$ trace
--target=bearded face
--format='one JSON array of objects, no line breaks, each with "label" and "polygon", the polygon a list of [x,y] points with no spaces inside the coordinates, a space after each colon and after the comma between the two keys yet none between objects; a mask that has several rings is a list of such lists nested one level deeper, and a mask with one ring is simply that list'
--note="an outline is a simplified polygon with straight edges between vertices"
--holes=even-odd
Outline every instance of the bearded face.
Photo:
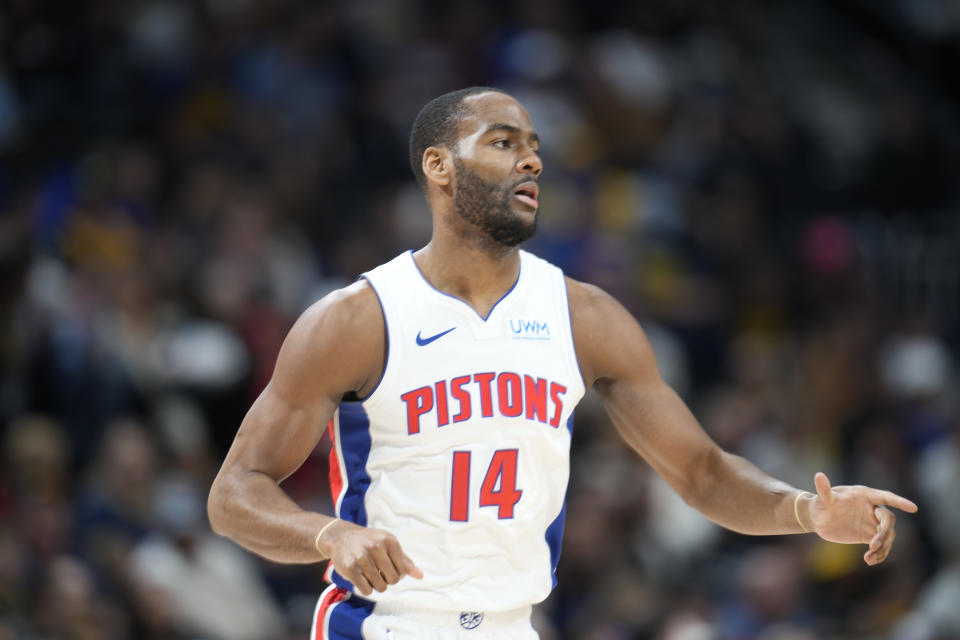
[{"label": "bearded face", "polygon": [[459,157],[455,156],[453,160],[457,177],[454,199],[454,204],[457,215],[472,226],[479,235],[487,238],[502,246],[513,247],[530,238],[535,233],[537,220],[536,213],[530,222],[513,208],[514,196],[517,185],[530,180],[529,176],[514,183],[503,185],[485,181],[478,175],[467,167]]}]

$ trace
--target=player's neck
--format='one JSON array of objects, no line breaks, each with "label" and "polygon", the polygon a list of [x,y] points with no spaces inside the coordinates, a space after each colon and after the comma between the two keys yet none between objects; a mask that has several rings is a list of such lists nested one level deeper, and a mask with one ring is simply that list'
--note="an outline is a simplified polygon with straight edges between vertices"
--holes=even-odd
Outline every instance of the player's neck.
[{"label": "player's neck", "polygon": [[502,247],[496,251],[488,251],[478,247],[465,246],[461,243],[445,242],[435,236],[426,246],[414,253],[414,258],[421,272],[434,288],[460,299],[470,305],[481,317],[486,317],[492,308],[516,282],[520,265],[519,251],[517,247]]}]

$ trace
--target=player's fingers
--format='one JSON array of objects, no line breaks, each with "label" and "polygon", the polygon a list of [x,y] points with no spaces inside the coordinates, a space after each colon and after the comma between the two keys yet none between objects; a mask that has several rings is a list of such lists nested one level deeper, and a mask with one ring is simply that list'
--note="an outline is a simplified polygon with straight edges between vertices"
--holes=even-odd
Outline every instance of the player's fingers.
[{"label": "player's fingers", "polygon": [[377,567],[369,556],[365,554],[357,564],[363,576],[374,590],[380,592],[386,591],[387,583]]},{"label": "player's fingers", "polygon": [[885,505],[894,507],[908,513],[914,513],[918,510],[918,506],[911,501],[889,491],[874,489],[870,489],[868,496],[872,503],[880,505]]},{"label": "player's fingers", "polygon": [[818,472],[815,476],[814,481],[818,496],[824,504],[829,504],[833,498],[831,488],[831,484],[826,474],[822,472]]},{"label": "player's fingers", "polygon": [[384,547],[380,546],[372,550],[372,554],[376,569],[378,569],[380,574],[387,584],[396,584],[399,580],[401,575]]},{"label": "player's fingers", "polygon": [[409,575],[418,579],[423,579],[423,573],[406,554],[399,543],[395,538],[387,541],[387,550],[394,564],[397,568],[401,575]]},{"label": "player's fingers", "polygon": [[422,579],[424,575],[423,573],[406,554],[398,544],[393,552],[394,561],[399,570],[403,573],[417,579]]},{"label": "player's fingers", "polygon": [[402,569],[404,573],[418,579],[422,579],[424,576],[423,572],[413,562],[406,554],[401,551],[403,554],[402,565]]},{"label": "player's fingers", "polygon": [[882,547],[887,537],[892,529],[894,518],[893,513],[882,507],[875,507],[873,511],[877,521],[877,525],[873,536],[869,543],[870,551],[875,552]]},{"label": "player's fingers", "polygon": [[372,593],[373,589],[369,582],[359,568],[355,568],[354,570],[345,576],[349,579],[359,593],[364,596],[368,596]]},{"label": "player's fingers", "polygon": [[874,565],[883,562],[889,555],[892,549],[893,543],[896,537],[896,531],[890,531],[890,533],[885,537],[881,546],[876,550],[869,550],[865,553],[864,558],[865,562],[869,565]]},{"label": "player's fingers", "polygon": [[417,567],[413,562],[408,559],[407,563],[408,563],[406,570],[407,575],[409,575],[417,579],[422,579],[424,576],[422,570]]},{"label": "player's fingers", "polygon": [[892,549],[893,543],[896,537],[895,524],[895,514],[887,509],[880,507],[876,507],[875,512],[879,522],[877,533],[871,541],[869,550],[865,555],[865,560],[870,564],[876,564],[885,560]]},{"label": "player's fingers", "polygon": [[879,553],[880,555],[880,561],[885,560],[892,550],[893,543],[896,537],[896,531],[893,529],[887,537],[885,542]]}]

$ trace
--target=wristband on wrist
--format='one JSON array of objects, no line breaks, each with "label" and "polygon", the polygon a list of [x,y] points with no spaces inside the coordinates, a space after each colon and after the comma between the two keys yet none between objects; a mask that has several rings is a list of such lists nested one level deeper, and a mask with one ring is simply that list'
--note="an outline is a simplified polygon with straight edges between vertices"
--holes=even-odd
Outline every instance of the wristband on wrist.
[{"label": "wristband on wrist", "polygon": [[340,520],[340,518],[336,517],[324,525],[319,531],[315,537],[314,542],[314,546],[318,552],[326,558],[326,555],[321,549],[319,545],[321,537],[331,526]]},{"label": "wristband on wrist", "polygon": [[801,519],[799,515],[798,507],[800,498],[805,495],[809,495],[814,496],[810,492],[802,491],[796,495],[794,502],[794,511],[795,517],[798,523],[801,528],[803,533],[809,533],[810,531],[804,524]]}]

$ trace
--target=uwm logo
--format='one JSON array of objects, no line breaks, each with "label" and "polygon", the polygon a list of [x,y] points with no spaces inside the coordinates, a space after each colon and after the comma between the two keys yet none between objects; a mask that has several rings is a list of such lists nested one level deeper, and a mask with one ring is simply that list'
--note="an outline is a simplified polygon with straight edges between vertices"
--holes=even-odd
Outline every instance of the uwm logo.
[{"label": "uwm logo", "polygon": [[563,410],[563,397],[567,391],[567,386],[543,378],[509,372],[486,372],[469,375],[462,375],[403,393],[400,397],[406,406],[408,435],[420,433],[422,418],[426,415],[434,415],[438,427],[443,427],[451,423],[463,422],[478,414],[482,418],[493,417],[495,413],[508,418],[523,418],[540,422],[555,428],[559,426]]},{"label": "uwm logo", "polygon": [[514,338],[547,340],[550,339],[550,330],[546,322],[540,322],[536,320],[518,319],[510,319],[509,326]]}]

